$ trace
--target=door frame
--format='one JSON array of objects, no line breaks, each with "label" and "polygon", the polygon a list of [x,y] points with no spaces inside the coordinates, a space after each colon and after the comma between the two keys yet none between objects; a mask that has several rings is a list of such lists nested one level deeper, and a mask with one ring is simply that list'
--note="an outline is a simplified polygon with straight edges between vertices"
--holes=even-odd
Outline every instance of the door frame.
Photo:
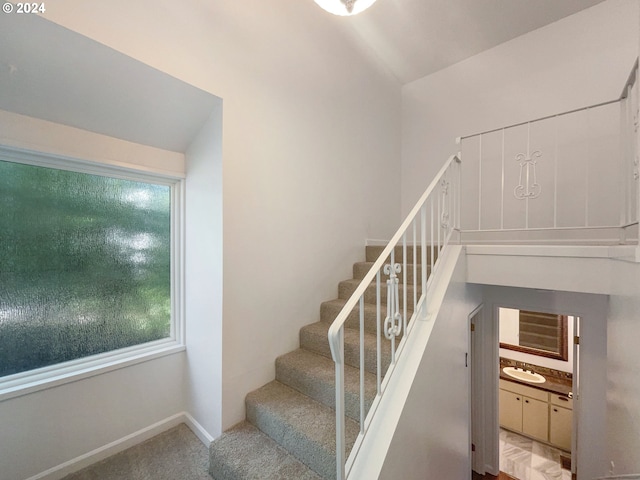
[{"label": "door frame", "polygon": [[482,475],[486,474],[484,461],[485,451],[482,435],[485,415],[484,396],[482,392],[482,373],[484,369],[484,364],[482,352],[483,348],[483,330],[485,323],[485,315],[484,302],[471,312],[468,317],[468,334],[469,370],[468,374],[469,408],[470,419],[469,426],[469,453],[471,461],[471,470]]}]

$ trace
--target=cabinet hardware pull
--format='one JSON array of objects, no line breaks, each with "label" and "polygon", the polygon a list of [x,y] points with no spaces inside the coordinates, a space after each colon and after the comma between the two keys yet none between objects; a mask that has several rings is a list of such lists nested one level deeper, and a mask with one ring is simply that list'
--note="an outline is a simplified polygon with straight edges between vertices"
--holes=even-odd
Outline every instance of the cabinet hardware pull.
[{"label": "cabinet hardware pull", "polygon": [[529,400],[525,400],[525,403],[529,403]]},{"label": "cabinet hardware pull", "polygon": [[519,401],[520,399],[520,397],[516,397],[516,400]]},{"label": "cabinet hardware pull", "polygon": [[553,410],[554,412],[558,412],[558,411],[555,407]]}]

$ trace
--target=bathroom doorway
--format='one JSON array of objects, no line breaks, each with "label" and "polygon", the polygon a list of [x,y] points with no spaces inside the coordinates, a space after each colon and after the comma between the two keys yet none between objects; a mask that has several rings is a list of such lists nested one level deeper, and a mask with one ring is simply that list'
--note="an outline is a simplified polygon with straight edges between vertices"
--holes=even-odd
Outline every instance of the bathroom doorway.
[{"label": "bathroom doorway", "polygon": [[554,478],[570,480],[575,472],[577,439],[574,426],[574,392],[578,392],[578,379],[579,317],[540,309],[527,309],[511,305],[496,307],[498,332],[499,372],[498,386],[499,456],[499,470],[517,480],[528,480],[532,478]]}]

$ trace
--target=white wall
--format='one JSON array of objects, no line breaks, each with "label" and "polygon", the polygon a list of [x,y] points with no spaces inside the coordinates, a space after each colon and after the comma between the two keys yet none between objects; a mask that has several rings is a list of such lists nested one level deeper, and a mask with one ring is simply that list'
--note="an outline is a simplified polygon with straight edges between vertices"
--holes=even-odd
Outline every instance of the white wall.
[{"label": "white wall", "polygon": [[402,88],[402,210],[407,213],[422,191],[425,179],[430,180],[450,154],[459,151],[454,138],[618,98],[637,54],[638,36],[638,3],[634,0],[609,0],[600,4],[508,42],[433,74],[406,85]]},{"label": "white wall", "polygon": [[[216,95],[224,101],[222,124],[223,165],[224,321],[221,332],[214,313],[208,320],[187,318],[187,341],[203,333],[192,345],[184,387],[189,397],[186,401],[213,435],[244,418],[244,395],[274,378],[274,358],[297,347],[299,327],[318,320],[320,302],[335,297],[339,280],[350,277],[350,263],[364,257],[365,238],[388,238],[400,221],[400,199],[398,194],[382,195],[385,190],[397,192],[401,181],[397,162],[400,149],[400,91],[396,81],[377,72],[340,28],[339,19],[324,13],[312,2],[205,2],[99,1],[61,0],[47,8],[45,17]],[[187,169],[198,168],[213,176],[212,190],[219,187],[219,165],[205,165],[198,154],[187,160]],[[222,379],[217,378],[219,351],[204,352],[209,348],[222,348]],[[218,274],[215,258],[205,267]],[[214,289],[218,284],[215,279],[208,285]]]},{"label": "white wall", "polygon": [[[53,468],[113,442],[117,442],[127,435],[143,430],[176,414],[183,411],[183,391],[175,386],[182,384],[184,354],[179,353],[38,392],[0,402],[0,423],[2,430],[0,437],[0,453],[1,479],[6,480],[22,480]],[[52,478],[61,478],[53,473]]]},{"label": "white wall", "polygon": [[465,367],[465,354],[469,353],[469,316],[481,303],[481,292],[478,287],[466,283],[465,254],[458,258],[451,282],[448,287],[416,376],[392,439],[379,479],[412,479],[437,478],[458,479],[469,478],[471,468],[470,457],[470,369]]},{"label": "white wall", "polygon": [[[607,372],[607,321],[608,297],[604,295],[597,295],[534,289],[486,286],[483,291],[486,312],[482,332],[484,340],[484,399],[486,410],[484,421],[484,437],[485,465],[488,473],[498,474],[498,378],[499,374],[498,355],[498,328],[497,309],[506,302],[510,305],[524,305],[533,310],[548,310],[568,315],[572,314],[581,317],[579,362],[580,380],[580,404],[574,413],[578,415],[579,437],[577,456],[579,478],[594,478],[606,474],[606,437],[602,434],[607,428],[606,406]],[[530,269],[536,269],[535,260],[530,260]]]},{"label": "white wall", "polygon": [[184,383],[183,387],[186,400],[186,409],[210,436],[215,437],[221,434],[222,377],[223,281],[223,252],[222,125],[222,101],[220,103],[186,152],[186,208],[185,231],[186,242],[185,261],[185,272],[186,358]]},{"label": "white wall", "polygon": [[[62,0],[48,7],[45,17],[223,98],[222,139],[224,167],[222,198],[224,220],[220,230],[220,138],[210,139],[205,129],[187,153],[187,170],[200,178],[187,179],[197,189],[188,196],[187,228],[204,235],[188,256],[187,334],[188,354],[178,354],[0,404],[3,478],[22,479],[56,466],[189,409],[211,437],[243,418],[245,393],[273,379],[275,356],[297,347],[299,326],[318,320],[320,301],[336,297],[337,281],[351,276],[350,263],[363,257],[365,238],[388,238],[399,223],[400,195],[382,193],[399,190],[400,87],[369,64],[340,28],[339,19],[326,14],[312,2],[217,2],[211,7],[201,2],[99,1]],[[224,297],[220,303],[220,234],[224,231]],[[179,154],[165,155],[157,151],[155,168],[163,168]],[[67,143],[67,149],[74,144],[74,133],[47,135]],[[39,459],[25,458],[27,445],[38,445]],[[97,157],[119,158],[123,151],[106,150]],[[96,155],[91,151],[91,141],[77,156]],[[199,284],[193,279],[208,273],[212,276]],[[204,262],[197,271],[193,268],[199,259]],[[219,312],[224,303],[224,326]],[[208,304],[214,310],[203,313]]]},{"label": "white wall", "polygon": [[607,370],[607,408],[606,453],[607,467],[612,461],[614,465],[612,473],[619,474],[629,474],[640,473],[640,458],[637,453],[640,449],[640,363],[638,359],[638,341],[640,334],[640,265],[631,263],[619,262],[616,266],[613,286],[614,292],[610,298],[607,333],[608,345]]},{"label": "white wall", "polygon": [[[615,265],[609,313],[607,337],[609,346],[607,364],[607,461],[611,463],[611,473],[620,474],[640,473],[640,457],[634,453],[640,451],[640,362],[638,362],[638,347],[637,340],[640,336],[640,264],[620,262]],[[640,96],[636,95],[634,110],[640,112]],[[634,152],[640,152],[640,132],[636,132],[637,147]]]}]

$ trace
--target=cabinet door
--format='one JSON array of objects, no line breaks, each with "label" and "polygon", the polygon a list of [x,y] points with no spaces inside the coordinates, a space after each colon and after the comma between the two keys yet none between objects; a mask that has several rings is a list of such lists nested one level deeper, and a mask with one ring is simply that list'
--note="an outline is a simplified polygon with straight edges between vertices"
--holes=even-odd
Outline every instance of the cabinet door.
[{"label": "cabinet door", "polygon": [[499,409],[500,425],[508,429],[519,432],[522,431],[522,395],[503,390],[499,390]]},{"label": "cabinet door", "polygon": [[565,450],[570,451],[571,447],[572,421],[572,410],[552,405],[550,408],[550,435],[549,442]]},{"label": "cabinet door", "polygon": [[527,435],[544,441],[548,441],[549,407],[549,403],[527,397],[523,397],[523,410],[522,419],[523,425],[522,432]]}]

